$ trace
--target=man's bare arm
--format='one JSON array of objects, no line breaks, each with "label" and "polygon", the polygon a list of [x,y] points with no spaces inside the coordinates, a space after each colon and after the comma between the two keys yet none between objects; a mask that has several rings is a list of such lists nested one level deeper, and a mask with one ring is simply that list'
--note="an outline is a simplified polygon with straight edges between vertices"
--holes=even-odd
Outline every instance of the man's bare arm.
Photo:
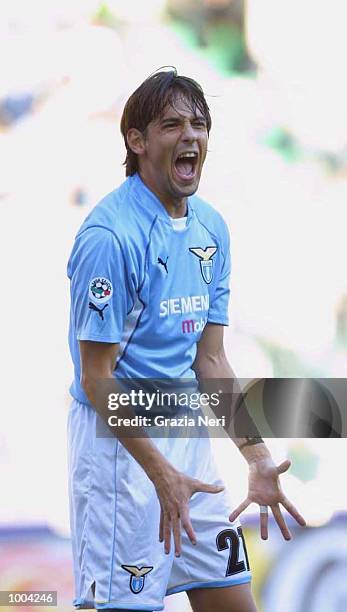
[{"label": "man's bare arm", "polygon": [[[198,379],[202,383],[211,379],[217,378],[224,382],[225,389],[221,389],[227,394],[229,398],[233,397],[229,407],[231,414],[226,416],[234,417],[232,412],[235,406],[237,398],[241,395],[236,376],[230,365],[226,356],[223,342],[224,330],[224,326],[215,324],[207,324],[205,328],[198,344],[196,357],[193,366]],[[267,457],[271,455],[269,451],[264,443],[248,446],[242,446],[247,442],[247,438],[240,438],[234,437],[229,434],[234,443],[238,448],[243,447],[240,452],[249,463],[255,459],[262,456]]]},{"label": "man's bare arm", "polygon": [[[174,537],[176,556],[181,554],[181,528],[183,527],[192,542],[196,543],[196,537],[189,516],[188,502],[193,493],[200,491],[208,493],[219,493],[224,488],[210,485],[188,477],[175,469],[159,451],[143,428],[138,428],[140,437],[125,437],[121,435],[117,436],[122,444],[141,466],[154,485],[161,508],[161,517],[159,529],[159,539],[164,542],[165,553],[170,553],[171,533]],[[81,371],[81,384],[92,406],[99,412],[99,387],[102,380],[109,379],[116,385],[116,381],[113,375],[120,344],[101,343],[89,341],[80,341]],[[117,428],[114,428],[113,433],[117,434]],[[101,413],[102,419],[106,414]]]},{"label": "man's bare arm", "polygon": [[[238,448],[242,447],[240,451],[249,465],[249,480],[248,497],[229,515],[232,522],[253,502],[271,507],[274,517],[286,541],[292,538],[282,514],[279,504],[280,502],[285,508],[301,526],[305,526],[306,522],[293,505],[285,496],[280,486],[279,475],[289,469],[291,461],[285,460],[278,467],[274,464],[270,452],[264,442],[244,446],[247,438],[234,438],[230,436],[233,441]],[[207,324],[198,345],[197,354],[193,367],[200,381],[216,378],[231,382],[236,381],[235,375],[227,359],[224,348],[223,339],[224,328],[220,325]],[[268,539],[268,518],[266,514],[260,514],[260,530],[262,539]]]},{"label": "man's bare arm", "polygon": [[[100,394],[99,390],[103,380],[109,379],[113,381],[115,386],[117,384],[113,375],[120,344],[103,343],[88,341],[80,341],[81,371],[81,384],[92,406],[98,411],[98,407]],[[118,436],[123,445],[143,468],[152,481],[156,472],[160,472],[163,468],[168,466],[168,463],[154,445],[142,427],[139,438]],[[111,430],[116,434],[116,428]]]}]

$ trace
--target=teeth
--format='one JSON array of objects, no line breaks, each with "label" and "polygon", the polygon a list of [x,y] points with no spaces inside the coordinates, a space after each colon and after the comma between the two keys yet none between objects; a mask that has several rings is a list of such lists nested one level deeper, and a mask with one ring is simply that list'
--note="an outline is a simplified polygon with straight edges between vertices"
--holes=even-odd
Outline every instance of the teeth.
[{"label": "teeth", "polygon": [[197,154],[194,152],[185,152],[187,153],[183,153],[179,155],[178,159],[185,157],[192,157],[190,158],[196,157]]}]

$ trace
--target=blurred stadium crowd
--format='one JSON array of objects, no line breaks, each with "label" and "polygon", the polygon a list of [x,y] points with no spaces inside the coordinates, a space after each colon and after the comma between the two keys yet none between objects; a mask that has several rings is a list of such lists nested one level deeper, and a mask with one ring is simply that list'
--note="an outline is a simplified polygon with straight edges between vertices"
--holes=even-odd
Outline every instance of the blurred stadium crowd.
[{"label": "blurred stadium crowd", "polygon": [[326,12],[324,2],[281,3],[281,11],[273,0],[263,3],[223,0],[149,0],[145,3],[115,1],[35,2],[26,5],[19,0],[2,4],[1,35],[0,114],[2,175],[0,193],[3,204],[25,193],[35,201],[49,190],[52,208],[56,199],[61,215],[68,214],[68,205],[82,206],[81,218],[106,189],[111,189],[124,177],[121,164],[124,153],[118,126],[124,99],[143,78],[162,65],[172,65],[202,82],[210,104],[214,122],[207,165],[200,192],[225,214],[232,232],[234,262],[231,343],[237,372],[241,376],[344,376],[347,368],[347,290],[344,269],[345,256],[346,138],[347,87],[343,76],[346,44],[342,25],[345,7],[334,1]]}]

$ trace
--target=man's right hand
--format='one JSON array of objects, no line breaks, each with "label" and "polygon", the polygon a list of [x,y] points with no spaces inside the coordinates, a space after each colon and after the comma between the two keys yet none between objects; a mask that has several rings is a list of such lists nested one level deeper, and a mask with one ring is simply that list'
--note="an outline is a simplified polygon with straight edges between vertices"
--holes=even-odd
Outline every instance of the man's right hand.
[{"label": "man's right hand", "polygon": [[171,536],[173,533],[175,552],[176,557],[181,555],[181,528],[185,530],[192,544],[196,544],[197,539],[189,515],[189,500],[194,493],[199,492],[216,494],[224,490],[223,486],[210,485],[185,475],[171,466],[165,466],[165,469],[155,476],[152,480],[154,485],[159,499],[161,510],[159,533],[159,540],[164,543],[165,554],[169,554],[171,547]]}]

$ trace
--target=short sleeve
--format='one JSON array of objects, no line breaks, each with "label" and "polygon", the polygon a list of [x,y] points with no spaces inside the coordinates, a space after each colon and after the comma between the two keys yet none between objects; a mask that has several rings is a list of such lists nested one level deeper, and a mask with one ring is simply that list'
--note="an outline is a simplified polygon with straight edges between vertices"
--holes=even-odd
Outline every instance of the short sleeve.
[{"label": "short sleeve", "polygon": [[77,237],[68,265],[68,275],[71,281],[71,315],[77,339],[113,343],[119,343],[122,337],[126,315],[130,307],[131,298],[127,289],[127,274],[120,244],[113,233],[107,229],[93,227],[86,230]]},{"label": "short sleeve", "polygon": [[218,278],[216,282],[215,289],[210,305],[208,316],[208,323],[214,323],[229,326],[228,307],[229,307],[230,287],[231,263],[229,232],[225,224],[224,225],[223,238],[221,246],[221,261]]}]

